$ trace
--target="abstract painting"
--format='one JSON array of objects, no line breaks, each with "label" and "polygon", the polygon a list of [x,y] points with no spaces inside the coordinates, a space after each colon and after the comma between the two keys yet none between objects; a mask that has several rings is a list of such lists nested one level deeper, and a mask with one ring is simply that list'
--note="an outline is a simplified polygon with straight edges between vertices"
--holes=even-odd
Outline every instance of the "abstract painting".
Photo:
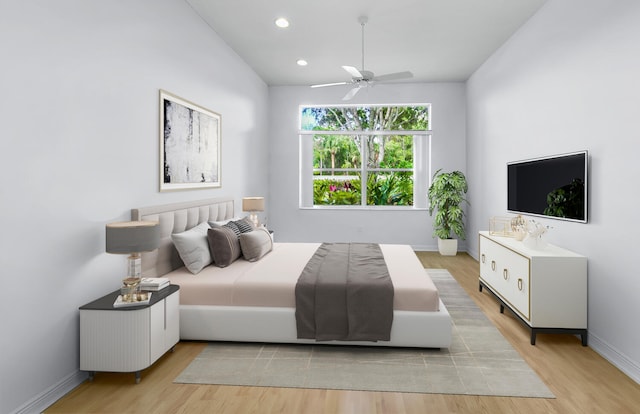
[{"label": "abstract painting", "polygon": [[221,187],[220,149],[221,145],[221,115],[160,89],[160,191],[208,188]]}]

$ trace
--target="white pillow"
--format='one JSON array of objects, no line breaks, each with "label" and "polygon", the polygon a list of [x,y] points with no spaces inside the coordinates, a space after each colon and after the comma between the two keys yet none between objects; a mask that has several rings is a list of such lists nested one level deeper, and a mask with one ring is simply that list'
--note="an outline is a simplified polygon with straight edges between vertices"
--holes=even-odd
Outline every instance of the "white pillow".
[{"label": "white pillow", "polygon": [[196,274],[202,270],[206,266],[212,263],[212,259],[207,238],[207,232],[210,227],[206,221],[186,231],[179,233],[175,233],[171,235],[172,240],[180,256],[186,267],[191,273]]}]

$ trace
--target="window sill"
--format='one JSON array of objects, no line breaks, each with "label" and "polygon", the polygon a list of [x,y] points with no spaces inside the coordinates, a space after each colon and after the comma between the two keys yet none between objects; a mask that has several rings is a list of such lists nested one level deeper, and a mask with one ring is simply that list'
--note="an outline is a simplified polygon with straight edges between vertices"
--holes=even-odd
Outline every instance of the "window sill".
[{"label": "window sill", "polygon": [[365,206],[343,205],[329,205],[327,206],[313,206],[309,207],[301,206],[298,208],[301,210],[317,210],[326,211],[330,210],[353,211],[400,211],[404,212],[411,211],[428,211],[428,208],[424,207],[406,206]]}]

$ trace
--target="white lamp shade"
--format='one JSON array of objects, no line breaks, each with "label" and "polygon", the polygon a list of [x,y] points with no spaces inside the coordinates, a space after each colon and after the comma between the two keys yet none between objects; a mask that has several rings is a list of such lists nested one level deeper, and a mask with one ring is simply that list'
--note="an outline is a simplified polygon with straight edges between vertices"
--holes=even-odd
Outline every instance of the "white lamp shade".
[{"label": "white lamp shade", "polygon": [[242,207],[243,211],[255,212],[256,211],[264,211],[264,197],[246,197],[242,199]]},{"label": "white lamp shade", "polygon": [[121,222],[111,223],[106,225],[106,251],[109,253],[122,254],[126,254],[152,251],[158,248],[160,240],[160,227],[158,222],[146,221],[131,221],[127,222]]}]

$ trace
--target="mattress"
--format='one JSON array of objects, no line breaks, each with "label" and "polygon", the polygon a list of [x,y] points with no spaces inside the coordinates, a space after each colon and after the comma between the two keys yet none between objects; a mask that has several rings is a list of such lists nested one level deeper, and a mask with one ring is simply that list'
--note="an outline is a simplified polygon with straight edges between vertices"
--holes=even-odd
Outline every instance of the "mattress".
[{"label": "mattress", "polygon": [[[320,243],[274,243],[274,249],[257,262],[249,262],[241,258],[226,268],[208,266],[195,276],[183,267],[164,275],[181,287],[180,300],[181,305],[239,306],[295,308],[295,285],[308,260],[320,245]],[[410,246],[404,245],[380,244],[394,288],[394,310],[415,311],[439,311],[439,296],[435,286]]]}]

